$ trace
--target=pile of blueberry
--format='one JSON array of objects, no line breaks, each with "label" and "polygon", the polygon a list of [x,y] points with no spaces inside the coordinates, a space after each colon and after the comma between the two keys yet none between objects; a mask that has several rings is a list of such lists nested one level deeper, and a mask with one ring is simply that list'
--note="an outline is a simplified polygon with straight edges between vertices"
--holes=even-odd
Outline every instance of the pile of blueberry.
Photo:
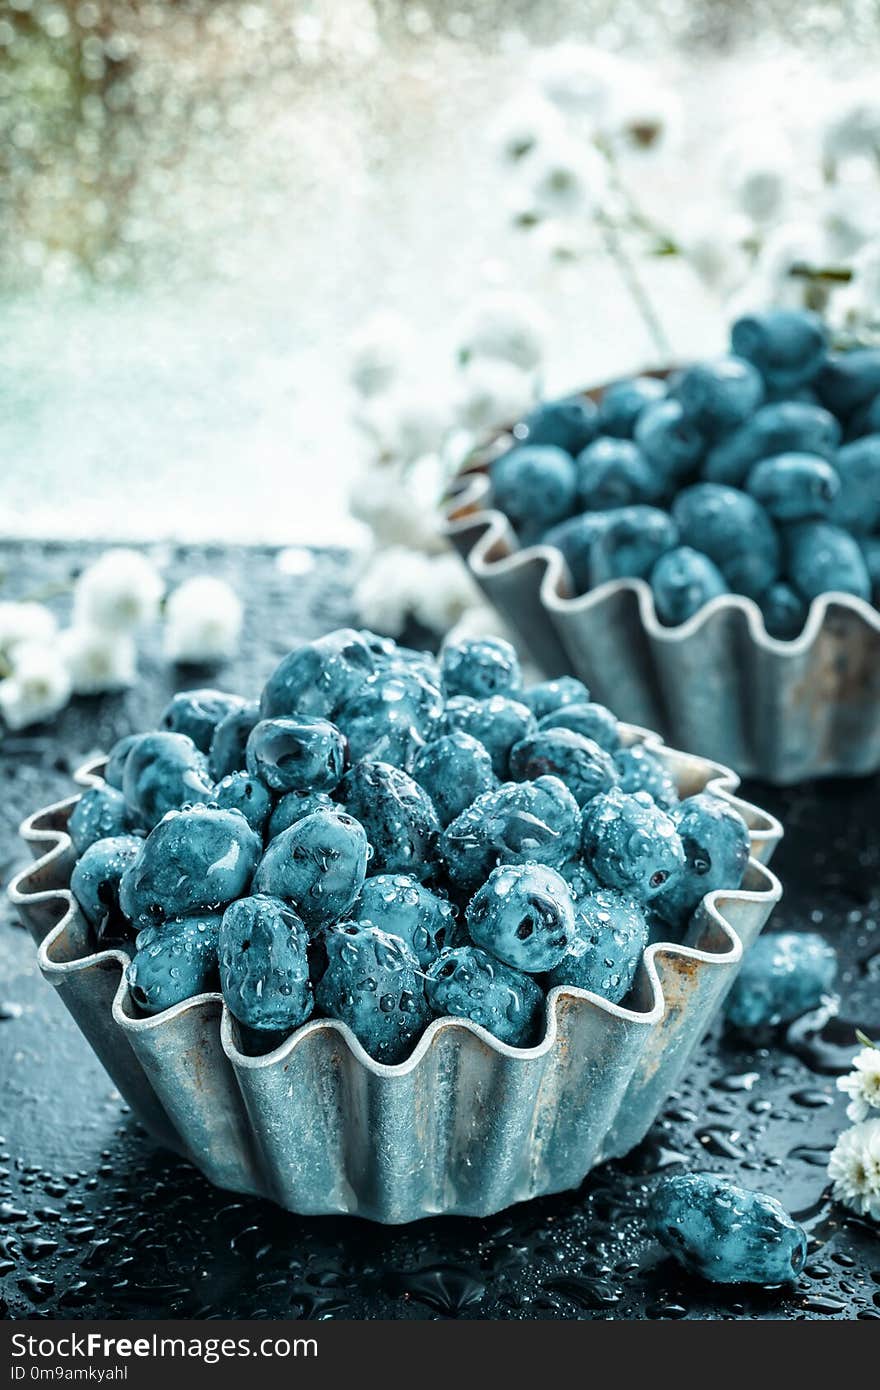
[{"label": "pile of blueberry", "polygon": [[582,987],[617,1003],[628,993],[647,940],[680,936],[707,891],[740,886],[750,850],[746,824],[726,802],[706,792],[682,800],[662,761],[643,745],[624,746],[617,720],[572,676],[524,688],[516,653],[507,641],[484,639],[446,645],[439,660],[366,632],[343,628],[286,655],[255,702],[209,689],[177,694],[163,713],[158,731],[125,737],[111,751],[103,783],[86,791],[70,817],[69,831],[78,857],[70,883],[98,947],[125,943],[133,955],[126,975],[134,1007],[150,1015],[219,986],[249,1048],[267,1047],[314,1016],[344,1020],[374,1058],[391,1064],[404,1060],[432,1016],[472,1019],[511,1045],[532,1045],[542,1036],[545,992],[556,984]]},{"label": "pile of blueberry", "polygon": [[810,312],[776,310],[739,318],[731,331],[731,354],[695,364],[664,380],[642,376],[608,386],[598,406],[584,396],[544,402],[513,429],[517,443],[490,465],[493,503],[506,514],[524,544],[550,543],[562,551],[578,593],[616,579],[639,578],[650,583],[658,618],[669,626],[681,625],[717,596],[733,591],[758,603],[768,632],[778,639],[794,639],[802,631],[812,599],[834,590],[880,604],[880,347],[832,353],[823,321]]}]

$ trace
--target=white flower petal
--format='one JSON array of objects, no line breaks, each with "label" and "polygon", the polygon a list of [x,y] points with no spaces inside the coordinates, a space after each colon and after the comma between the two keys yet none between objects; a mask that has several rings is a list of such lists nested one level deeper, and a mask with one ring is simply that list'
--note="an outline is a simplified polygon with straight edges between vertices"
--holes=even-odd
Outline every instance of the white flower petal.
[{"label": "white flower petal", "polygon": [[50,643],[57,631],[57,624],[54,614],[42,604],[28,601],[24,602],[2,601],[0,605],[0,653],[9,653],[22,642]]},{"label": "white flower petal", "polygon": [[465,361],[480,357],[499,358],[528,371],[538,367],[543,359],[548,324],[540,310],[527,297],[514,293],[494,292],[479,299],[466,316],[460,330],[458,345],[458,359]]},{"label": "white flower petal", "polygon": [[229,659],[237,649],[243,618],[243,606],[229,583],[211,576],[198,576],[184,582],[170,596],[167,603],[164,645],[166,656],[173,662],[212,663]]},{"label": "white flower petal", "polygon": [[130,549],[120,548],[107,551],[79,577],[74,590],[74,624],[109,632],[128,632],[155,619],[164,589],[164,582],[153,564],[141,553]]},{"label": "white flower petal", "polygon": [[50,646],[35,642],[17,644],[14,653],[13,674],[0,682],[0,712],[11,730],[17,731],[39,722],[49,719],[66,706],[72,693],[70,677],[62,657],[55,645]]},{"label": "white flower petal", "polygon": [[134,640],[128,633],[100,631],[94,628],[76,625],[61,634],[59,648],[69,673],[73,692],[80,695],[92,695],[126,689],[135,683],[137,671],[137,654]]},{"label": "white flower petal", "polygon": [[830,1157],[828,1168],[834,1198],[859,1214],[880,1221],[880,1117],[858,1123],[841,1135]]}]

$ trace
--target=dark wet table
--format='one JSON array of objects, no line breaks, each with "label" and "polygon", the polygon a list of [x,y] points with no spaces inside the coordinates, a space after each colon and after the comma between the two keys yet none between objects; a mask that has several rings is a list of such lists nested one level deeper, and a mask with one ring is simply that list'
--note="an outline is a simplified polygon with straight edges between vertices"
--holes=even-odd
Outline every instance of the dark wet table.
[{"label": "dark wet table", "polygon": [[[840,1005],[836,1014],[817,1013],[766,1036],[735,1037],[716,1027],[644,1143],[626,1158],[597,1170],[574,1193],[527,1203],[486,1220],[440,1219],[387,1230],[354,1219],[298,1218],[261,1201],[217,1191],[186,1163],[157,1149],[128,1112],[50,986],[37,974],[34,947],[3,900],[0,939],[0,1317],[506,1318],[880,1318],[880,1240],[877,1228],[829,1202],[825,1169],[829,1151],[846,1120],[835,1078],[849,1066],[856,1027],[880,1037],[880,778],[776,790],[751,782],[745,794],[782,818],[788,832],[773,864],[786,889],[773,926],[821,931],[840,953]],[[785,1293],[708,1286],[684,1274],[645,1232],[645,1216],[656,1174],[686,1169],[714,1170],[777,1196],[805,1225],[811,1238],[808,1264],[796,1287]],[[199,569],[224,574],[247,601],[247,627],[239,655],[217,683],[253,690],[290,644],[350,620],[350,562],[340,553],[301,554],[192,548],[160,552],[169,577]],[[71,771],[124,732],[151,724],[175,685],[205,681],[206,672],[171,672],[162,664],[154,634],[142,660],[143,681],[128,695],[74,703],[53,729],[7,736],[0,752],[0,857],[4,883],[24,859],[16,825],[27,812],[71,793]],[[65,582],[90,553],[87,547],[32,545],[0,548],[5,597]]]}]

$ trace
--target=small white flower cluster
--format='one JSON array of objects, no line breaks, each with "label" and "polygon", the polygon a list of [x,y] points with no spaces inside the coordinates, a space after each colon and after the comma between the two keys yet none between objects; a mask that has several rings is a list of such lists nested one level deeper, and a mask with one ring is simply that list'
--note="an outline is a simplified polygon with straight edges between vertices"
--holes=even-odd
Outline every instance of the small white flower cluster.
[{"label": "small white flower cluster", "polygon": [[[8,729],[17,731],[54,717],[74,695],[94,695],[122,690],[134,684],[137,672],[137,631],[157,620],[166,585],[157,569],[144,554],[125,548],[110,549],[80,575],[74,584],[71,626],[59,632],[55,616],[43,603],[31,602],[0,602],[0,712]],[[185,580],[167,599],[165,614],[165,651],[170,661],[213,662],[226,659],[234,652],[241,630],[242,606],[229,584],[207,576]]]},{"label": "small white flower cluster", "polygon": [[867,1044],[855,1057],[852,1072],[837,1081],[838,1088],[850,1097],[846,1116],[855,1123],[840,1136],[830,1157],[828,1169],[833,1196],[856,1213],[880,1221],[880,1048]]}]

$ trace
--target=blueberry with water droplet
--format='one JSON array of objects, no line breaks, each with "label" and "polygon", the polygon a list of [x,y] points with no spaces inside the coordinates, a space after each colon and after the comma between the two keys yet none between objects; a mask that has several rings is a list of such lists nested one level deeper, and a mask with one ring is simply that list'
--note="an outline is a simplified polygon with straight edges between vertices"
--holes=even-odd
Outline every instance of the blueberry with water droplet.
[{"label": "blueberry with water droplet", "polygon": [[502,778],[508,775],[509,756],[514,744],[536,730],[535,717],[527,706],[519,700],[503,696],[495,696],[484,699],[477,699],[467,696],[453,696],[446,704],[436,732],[440,736],[459,731],[467,733],[482,743],[489,753],[496,776]]},{"label": "blueberry with water droplet", "polygon": [[683,928],[705,895],[717,889],[735,890],[740,887],[748,862],[750,847],[749,830],[739,813],[726,801],[709,793],[700,793],[683,800],[671,813],[684,849],[685,863],[681,873],[653,899],[653,909],[667,921]]},{"label": "blueberry with water droplet", "polygon": [[446,828],[440,839],[440,852],[452,882],[461,890],[473,890],[485,880],[497,864],[535,862],[557,867],[577,853],[579,842],[581,812],[573,796],[558,778],[550,776],[524,783],[507,783],[481,796]]},{"label": "blueberry with water droplet", "polygon": [[356,693],[339,710],[336,717],[339,728],[348,740],[351,763],[369,759],[391,763],[408,771],[422,746],[438,729],[444,702],[439,688],[426,679],[415,666],[402,666],[379,672],[367,679]]},{"label": "blueberry with water droplet", "polygon": [[723,1176],[703,1173],[671,1176],[658,1183],[651,1197],[651,1226],[663,1246],[691,1273],[716,1283],[729,1284],[750,1283],[771,1288],[795,1282],[804,1267],[807,1251],[807,1234],[773,1197],[736,1186]]},{"label": "blueberry with water droplet", "polygon": [[314,1004],[307,951],[309,940],[306,926],[288,903],[265,894],[238,899],[225,910],[219,930],[218,949],[221,987],[226,1004],[240,1022],[259,1031],[283,1031],[299,1027],[311,1015]]},{"label": "blueberry with water droplet", "polygon": [[459,729],[429,742],[416,757],[412,772],[413,778],[425,791],[433,803],[441,826],[445,826],[481,795],[497,786],[497,778],[493,770],[491,757],[483,744],[471,735]]},{"label": "blueberry with water droplet", "polygon": [[495,869],[471,900],[467,909],[467,924],[472,941],[505,963],[526,972],[537,973],[553,969],[562,959],[569,948],[574,930],[574,906],[566,881],[555,870],[543,865],[526,863],[518,865],[501,865]]},{"label": "blueberry with water droplet", "polygon": [[703,468],[705,480],[740,488],[754,466],[765,459],[791,452],[812,454],[832,463],[841,435],[841,426],[830,412],[815,404],[789,400],[765,405],[747,422],[716,443],[707,456]]},{"label": "blueberry with water droplet", "polygon": [[246,747],[246,766],[251,777],[259,779],[275,793],[333,791],[341,780],[346,762],[346,740],[338,728],[326,719],[314,716],[295,715],[263,720],[255,725],[249,736]]},{"label": "blueberry with water droplet", "polygon": [[131,751],[146,735],[141,732],[124,736],[113,745],[110,752],[104,769],[103,776],[107,784],[117,790],[122,790],[125,764]]},{"label": "blueberry with water droplet", "polygon": [[827,329],[819,315],[807,310],[775,308],[764,311],[743,315],[731,327],[731,344],[733,351],[757,367],[767,385],[777,390],[793,391],[814,381],[825,363],[827,350]]},{"label": "blueberry with water droplet", "polygon": [[543,721],[549,716],[573,705],[581,705],[589,702],[589,690],[578,678],[571,676],[563,676],[537,683],[523,692],[522,700],[534,714],[536,720]]},{"label": "blueberry with water droplet", "polygon": [[204,992],[216,990],[218,985],[218,959],[217,948],[221,914],[193,915],[146,928],[139,933],[136,942],[136,953],[126,970],[126,980],[135,1003],[144,1013],[155,1014]]},{"label": "blueberry with water droplet", "polygon": [[562,960],[548,973],[546,982],[549,987],[560,985],[575,986],[600,995],[616,1004],[628,993],[648,940],[648,926],[643,909],[631,899],[612,889],[599,888],[577,901],[569,946]]},{"label": "blueberry with water droplet", "polygon": [[253,880],[253,891],[291,901],[310,930],[339,920],[347,915],[364,882],[368,858],[368,843],[364,827],[350,815],[337,808],[331,811],[318,810],[302,818],[271,840],[256,870]]},{"label": "blueberry with water droplet", "polygon": [[606,791],[618,782],[619,775],[612,756],[592,740],[570,729],[557,727],[538,731],[514,745],[509,758],[510,777],[518,781],[532,781],[543,775],[555,775],[565,784],[581,807],[600,792]]},{"label": "blueberry with water droplet", "polygon": [[211,741],[208,762],[209,774],[216,782],[233,772],[244,769],[246,764],[246,744],[252,729],[260,720],[260,711],[258,702],[244,702],[228,712],[216,725]]},{"label": "blueberry with water droplet", "polygon": [[522,687],[522,675],[518,657],[511,643],[501,638],[473,638],[445,644],[441,653],[441,676],[445,697],[466,696],[481,699],[496,695],[510,695],[517,696]]},{"label": "blueberry with water droplet", "polygon": [[180,809],[186,803],[205,802],[211,798],[212,785],[207,772],[206,759],[187,735],[169,732],[158,732],[144,735],[133,745],[125,761],[123,776],[123,793],[133,817],[151,830],[168,811]]},{"label": "blueberry with water droplet", "polygon": [[449,901],[428,889],[414,875],[399,873],[382,873],[367,878],[350,914],[354,920],[374,925],[390,935],[401,939],[413,952],[423,968],[434,960],[454,929],[454,914]]},{"label": "blueberry with water droplet", "polygon": [[620,733],[618,720],[607,707],[597,703],[586,701],[565,705],[544,715],[538,722],[538,730],[553,729],[568,729],[593,741],[608,752],[614,753],[620,747]]},{"label": "blueberry with water droplet", "polygon": [[334,811],[336,807],[330,796],[324,792],[298,792],[294,791],[282,796],[275,806],[270,815],[266,832],[266,840],[270,840],[300,820],[318,810]]},{"label": "blueberry with water droplet", "polygon": [[672,504],[672,514],[684,544],[708,556],[718,568],[732,590],[756,598],[780,575],[781,557],[779,539],[770,517],[761,505],[746,492],[711,482],[700,482],[679,493]]},{"label": "blueberry with water droplet", "polygon": [[666,384],[655,377],[641,376],[621,380],[608,386],[603,393],[599,406],[599,429],[601,434],[623,439],[631,439],[640,415],[647,407],[663,399],[666,394]]},{"label": "blueberry with water droplet", "polygon": [[111,786],[93,786],[83,792],[71,813],[68,823],[68,831],[77,854],[81,856],[89,846],[99,840],[110,837],[126,835],[136,828],[122,793]]},{"label": "blueberry with water droplet", "polygon": [[819,456],[789,452],[761,461],[750,471],[745,484],[747,490],[776,522],[808,520],[831,515],[833,520],[840,509],[834,504],[841,490],[840,463],[841,449],[833,466]]},{"label": "blueberry with water droplet", "polygon": [[515,526],[527,533],[552,525],[572,513],[576,498],[577,476],[574,461],[570,453],[554,445],[527,445],[516,446],[491,464],[490,474],[494,503],[508,516]]},{"label": "blueberry with water droplet", "polygon": [[272,799],[268,790],[261,780],[243,771],[236,771],[228,775],[216,784],[210,800],[222,810],[234,810],[240,812],[254,831],[262,836],[272,807]]},{"label": "blueberry with water droplet", "polygon": [[579,504],[590,512],[604,512],[631,505],[656,502],[662,491],[662,483],[640,450],[631,440],[599,437],[577,457]]},{"label": "blueberry with water droplet", "polygon": [[361,822],[374,853],[373,866],[379,872],[408,872],[423,880],[435,872],[436,843],[441,828],[433,804],[424,789],[405,772],[389,764],[369,761],[360,763],[346,774],[339,793],[349,812]]},{"label": "blueberry with water droplet", "polygon": [[604,886],[614,888],[642,903],[649,902],[681,873],[685,861],[684,850],[674,822],[644,791],[628,794],[617,787],[589,801],[584,811],[582,843],[586,859]]},{"label": "blueberry with water droplet", "polygon": [[404,1061],[429,1018],[417,957],[403,941],[382,931],[376,926],[349,922],[326,933],[327,967],[316,989],[316,1006],[324,1016],[338,1019],[347,1024],[369,1054],[379,1062],[394,1064]]},{"label": "blueberry with water droplet", "polygon": [[685,419],[692,423],[706,438],[718,438],[745,422],[761,405],[764,395],[764,385],[760,374],[753,364],[742,356],[728,355],[696,363],[684,369],[673,381],[671,394],[681,405]]},{"label": "blueberry with water droplet", "polygon": [[679,538],[677,526],[668,513],[658,508],[645,505],[623,506],[603,513],[606,523],[591,548],[590,563],[590,581],[592,588],[617,579],[632,578],[647,579],[660,557],[677,546]]},{"label": "blueberry with water droplet", "polygon": [[212,689],[197,689],[199,690],[177,692],[168,703],[159,718],[159,728],[164,731],[183,734],[191,738],[196,747],[205,755],[209,752],[217,726],[232,712],[242,709],[246,703],[243,697]]},{"label": "blueberry with water droplet", "polygon": [[835,950],[817,933],[777,932],[760,936],[747,952],[739,973],[725,1004],[725,1016],[737,1028],[751,1028],[790,1021],[817,1007],[825,996],[832,991],[837,972],[837,960]]},{"label": "blueberry with water droplet", "polygon": [[425,984],[427,1001],[435,1016],[449,1016],[467,1018],[485,1028],[501,1041],[514,1046],[527,1046],[536,1040],[544,998],[543,992],[530,976],[506,964],[475,946],[466,945],[443,951],[428,969]]},{"label": "blueberry with water droplet", "polygon": [[674,780],[660,757],[641,743],[636,743],[616,752],[614,761],[619,774],[621,790],[630,793],[647,792],[661,809],[669,811],[677,805],[679,800],[678,791]]},{"label": "blueberry with water droplet", "polygon": [[119,895],[120,885],[124,874],[139,858],[145,846],[145,840],[129,835],[107,837],[94,842],[81,854],[71,873],[71,891],[102,946],[132,938],[134,934],[120,906]]},{"label": "blueberry with water droplet", "polygon": [[352,629],[343,628],[307,643],[284,657],[267,681],[261,696],[260,706],[263,719],[296,714],[330,718],[352,696],[375,669],[374,657],[362,635]]},{"label": "blueberry with water droplet", "polygon": [[593,401],[585,396],[576,395],[540,402],[514,429],[515,438],[526,445],[552,445],[575,457],[594,438],[597,430],[597,408]]}]

